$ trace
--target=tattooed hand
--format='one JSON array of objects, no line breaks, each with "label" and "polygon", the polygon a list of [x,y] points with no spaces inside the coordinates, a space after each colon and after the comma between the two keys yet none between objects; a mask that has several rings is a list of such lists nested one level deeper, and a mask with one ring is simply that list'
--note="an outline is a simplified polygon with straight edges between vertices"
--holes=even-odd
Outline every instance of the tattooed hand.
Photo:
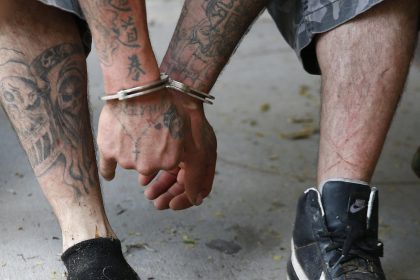
[{"label": "tattooed hand", "polygon": [[[98,142],[100,154],[100,170],[105,179],[113,179],[117,162],[124,168],[135,169],[140,173],[140,181],[145,184],[151,181],[159,170],[174,170],[170,173],[166,173],[150,187],[146,195],[152,199],[156,199],[156,206],[160,209],[166,208],[181,209],[200,204],[210,191],[214,173],[216,154],[216,141],[213,131],[204,116],[202,105],[185,98],[178,93],[162,91],[160,95],[153,94],[124,102],[110,102],[103,108],[100,119],[98,133]],[[143,85],[158,79],[159,69],[148,36],[145,0],[93,0],[91,1],[79,1],[92,32],[101,64],[104,80],[105,91],[109,94],[125,89]],[[217,51],[222,49],[224,39],[216,48],[211,48],[204,37],[219,24],[212,21],[215,26],[203,22],[199,28],[199,42],[193,41],[200,49],[209,50],[213,57],[217,55]],[[188,37],[179,47],[188,47],[190,41]],[[237,21],[217,20],[234,26]],[[214,8],[222,15],[217,17],[224,17],[224,13],[218,5]],[[230,4],[226,8],[233,14],[235,7]],[[169,176],[176,176],[175,180],[165,180]],[[199,65],[198,70],[205,62]]]},{"label": "tattooed hand", "polygon": [[[182,82],[196,89],[206,92],[210,91],[230,57],[248,28],[265,6],[268,0],[185,0],[184,5],[178,23],[161,67],[161,71],[167,73],[172,78]],[[185,154],[180,167],[169,172],[163,172],[159,178],[149,186],[145,193],[146,197],[155,201],[155,206],[159,209],[171,208],[176,210],[188,208],[192,205],[187,198],[192,190],[197,192],[199,189],[203,199],[211,190],[215,170],[216,154],[216,139],[213,131],[205,117],[201,103],[194,109],[186,104],[195,103],[188,97],[178,95],[177,100],[182,103],[188,112],[191,134],[186,134]],[[147,183],[149,178],[140,177],[140,183]]]},{"label": "tattooed hand", "polygon": [[177,166],[182,155],[185,130],[184,124],[186,119],[178,110],[176,106],[171,102],[169,94],[165,91],[148,96],[122,101],[107,102],[100,115],[98,133],[98,143],[100,155],[100,171],[104,178],[109,180],[113,179],[117,162],[125,169],[136,169],[140,174],[147,175],[153,175],[161,169],[168,170]]},{"label": "tattooed hand", "polygon": [[[185,135],[184,154],[181,162],[178,167],[168,171],[163,171],[156,180],[149,185],[144,194],[148,199],[153,200],[156,208],[161,210],[170,208],[174,210],[180,210],[188,208],[192,206],[201,204],[203,199],[208,196],[211,190],[215,173],[215,169],[217,154],[217,141],[213,130],[205,116],[202,103],[194,101],[190,97],[181,95],[180,93],[173,92],[174,98],[179,105],[188,117],[186,127],[192,128]],[[151,176],[145,176],[139,175],[140,184],[146,185],[154,178]]]}]

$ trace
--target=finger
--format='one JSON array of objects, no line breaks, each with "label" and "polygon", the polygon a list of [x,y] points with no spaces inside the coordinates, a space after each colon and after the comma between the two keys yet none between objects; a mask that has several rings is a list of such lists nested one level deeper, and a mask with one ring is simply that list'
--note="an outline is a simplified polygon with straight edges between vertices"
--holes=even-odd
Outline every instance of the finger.
[{"label": "finger", "polygon": [[158,174],[160,172],[156,172],[155,174],[148,176],[142,175],[144,174],[139,174],[138,179],[138,181],[141,186],[145,186],[149,184]]},{"label": "finger", "polygon": [[184,191],[184,187],[176,183],[170,187],[166,192],[161,195],[156,199],[155,198],[154,204],[157,209],[160,210],[168,209],[170,203],[173,198],[183,193]]},{"label": "finger", "polygon": [[185,173],[184,177],[185,191],[188,198],[190,202],[194,205],[200,205],[203,199],[203,195],[201,194],[203,187],[203,179],[206,174],[206,169],[203,165],[204,160],[198,160],[194,159],[185,163]]},{"label": "finger", "polygon": [[181,169],[183,168],[179,169],[177,176],[177,180],[178,184],[183,185],[185,185],[185,169]]},{"label": "finger", "polygon": [[185,192],[182,194],[175,197],[170,201],[169,206],[171,209],[177,211],[186,209],[191,207],[193,206]]},{"label": "finger", "polygon": [[182,161],[181,167],[184,172],[183,177],[183,181],[185,188],[185,192],[191,204],[195,205],[199,205],[202,203],[203,197],[200,193],[202,180],[205,175],[206,171],[205,165],[207,164],[207,151],[203,150],[203,146],[197,143],[194,138],[194,135],[201,135],[201,132],[194,133],[192,130],[191,133],[186,135],[185,142],[186,143],[184,157]]},{"label": "finger", "polygon": [[207,168],[206,175],[204,178],[203,183],[203,188],[201,193],[204,199],[205,198],[211,193],[209,192],[211,192],[214,180],[216,167],[216,161],[210,163]]},{"label": "finger", "polygon": [[[210,194],[212,187],[214,179],[215,171],[215,162],[208,165],[207,173],[203,180],[203,188],[200,193],[202,199],[195,204],[195,206],[201,205],[204,199]],[[187,194],[184,191],[184,193],[175,197],[170,201],[169,206],[172,210],[183,210],[194,206],[190,201]],[[181,169],[178,175],[178,185],[183,180],[182,178],[184,174],[184,170]]]},{"label": "finger", "polygon": [[115,171],[117,163],[114,158],[108,158],[104,157],[102,153],[100,153],[99,158],[99,171],[101,175],[104,179],[109,181],[113,179],[115,176]]},{"label": "finger", "polygon": [[[216,157],[209,158],[211,159],[206,158],[202,160],[193,159],[190,163],[186,165],[185,172],[183,180],[184,180],[185,190],[188,197],[191,203],[195,205],[200,205],[203,199],[208,196],[212,188],[213,183],[215,174],[216,162]],[[180,177],[179,181],[183,179]]]},{"label": "finger", "polygon": [[170,171],[163,171],[154,182],[151,183],[145,191],[144,194],[148,200],[153,200],[155,199],[167,191],[173,184],[177,182],[177,173],[179,169],[177,167],[177,169]]}]

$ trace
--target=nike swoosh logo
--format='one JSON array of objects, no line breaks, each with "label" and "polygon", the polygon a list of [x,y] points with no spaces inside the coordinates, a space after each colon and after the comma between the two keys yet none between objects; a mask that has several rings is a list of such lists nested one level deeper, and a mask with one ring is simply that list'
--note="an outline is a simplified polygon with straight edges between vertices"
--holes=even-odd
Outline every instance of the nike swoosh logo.
[{"label": "nike swoosh logo", "polygon": [[349,210],[350,210],[350,213],[354,213],[353,214],[358,212],[364,209],[365,207],[366,209],[366,202],[363,200],[356,200],[356,202],[352,204]]},{"label": "nike swoosh logo", "polygon": [[367,207],[364,206],[360,207],[352,205],[350,209],[351,214],[352,213],[356,213],[360,211],[365,208]]}]

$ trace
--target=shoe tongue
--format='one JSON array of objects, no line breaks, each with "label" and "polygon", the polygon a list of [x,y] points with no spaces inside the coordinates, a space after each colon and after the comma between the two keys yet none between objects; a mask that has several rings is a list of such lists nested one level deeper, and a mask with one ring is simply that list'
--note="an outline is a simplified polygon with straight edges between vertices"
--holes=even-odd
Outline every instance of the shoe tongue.
[{"label": "shoe tongue", "polygon": [[340,181],[327,181],[322,187],[322,203],[324,208],[327,227],[329,231],[334,231],[339,230],[350,223],[354,225],[356,223],[362,229],[366,229],[367,223],[367,214],[371,188],[367,185],[356,183]]}]

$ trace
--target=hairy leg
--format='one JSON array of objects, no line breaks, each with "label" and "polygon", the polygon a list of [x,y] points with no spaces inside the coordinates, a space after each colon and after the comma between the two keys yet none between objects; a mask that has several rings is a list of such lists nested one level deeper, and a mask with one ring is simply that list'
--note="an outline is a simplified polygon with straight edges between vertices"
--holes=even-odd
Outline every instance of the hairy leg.
[{"label": "hairy leg", "polygon": [[413,52],[417,34],[417,23],[419,12],[419,2],[415,0],[408,0],[396,1],[388,0],[353,20],[319,37],[317,44],[317,54],[322,72],[322,95],[321,134],[318,169],[318,183],[328,179],[340,177],[370,182],[379,157],[397,105],[404,86]]},{"label": "hairy leg", "polygon": [[0,33],[0,100],[12,123],[44,193],[51,205],[59,221],[63,236],[63,244],[64,250],[81,241],[98,237],[115,237],[107,220],[103,205],[97,171],[88,107],[85,56],[78,31],[72,16],[53,8],[45,6],[35,1],[9,0],[1,2]]}]

